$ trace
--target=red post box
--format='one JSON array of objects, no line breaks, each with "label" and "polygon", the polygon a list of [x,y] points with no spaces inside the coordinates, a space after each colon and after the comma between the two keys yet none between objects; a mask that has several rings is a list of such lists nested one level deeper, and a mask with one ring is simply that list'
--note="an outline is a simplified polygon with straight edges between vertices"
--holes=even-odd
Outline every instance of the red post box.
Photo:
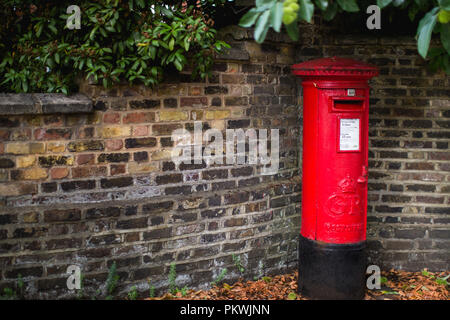
[{"label": "red post box", "polygon": [[293,73],[302,78],[303,96],[303,124],[302,216],[299,246],[299,291],[309,297],[319,299],[360,299],[364,297],[366,260],[365,253],[367,202],[368,156],[368,125],[369,91],[368,80],[378,74],[378,69],[374,66],[349,59],[333,57],[304,62],[292,66]]}]

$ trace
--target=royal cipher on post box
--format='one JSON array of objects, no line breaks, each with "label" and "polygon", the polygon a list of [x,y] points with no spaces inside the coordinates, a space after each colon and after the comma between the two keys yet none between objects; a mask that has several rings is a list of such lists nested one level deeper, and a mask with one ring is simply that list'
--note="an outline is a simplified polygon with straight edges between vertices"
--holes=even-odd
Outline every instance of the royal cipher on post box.
[{"label": "royal cipher on post box", "polygon": [[299,245],[299,292],[309,297],[319,299],[360,299],[364,297],[366,260],[365,251],[367,204],[369,91],[368,80],[378,74],[378,69],[374,66],[353,60],[333,57],[304,62],[292,66],[293,73],[302,79],[303,95],[303,151],[302,174],[302,207],[301,230]]}]

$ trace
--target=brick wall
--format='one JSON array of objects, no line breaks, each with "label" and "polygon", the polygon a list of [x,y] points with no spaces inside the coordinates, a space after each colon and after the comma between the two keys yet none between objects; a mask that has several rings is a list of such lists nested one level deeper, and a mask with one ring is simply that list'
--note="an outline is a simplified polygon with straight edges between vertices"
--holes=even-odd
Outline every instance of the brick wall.
[{"label": "brick wall", "polygon": [[[346,56],[374,63],[380,67],[381,75],[372,81],[370,124],[369,243],[371,260],[381,266],[415,270],[424,268],[449,270],[449,213],[450,174],[448,145],[450,129],[449,77],[428,74],[417,54],[413,39],[383,38],[339,36],[322,25],[302,27],[301,39],[297,45],[278,35],[269,35],[268,41],[262,46],[256,44],[245,30],[230,28],[221,31],[233,48],[218,59],[208,80],[203,82],[192,81],[189,76],[176,76],[156,88],[119,86],[108,90],[84,82],[80,90],[93,99],[96,112],[70,115],[0,116],[0,289],[13,286],[19,274],[25,279],[27,297],[42,298],[72,296],[66,288],[67,267],[72,264],[80,265],[85,278],[86,291],[92,293],[104,284],[110,266],[116,261],[120,277],[119,290],[122,294],[135,284],[144,295],[148,292],[148,280],[160,291],[167,290],[170,263],[176,264],[178,286],[206,288],[225,267],[228,271],[226,281],[289,271],[297,267],[297,237],[300,225],[301,173],[301,91],[289,68],[292,63],[332,55]],[[193,131],[194,121],[202,121],[204,130],[214,128],[221,130],[237,128],[280,129],[280,171],[275,175],[261,175],[261,165],[175,165],[171,160],[171,132],[178,127]],[[241,275],[232,257],[239,257],[245,271]]]},{"label": "brick wall", "polygon": [[[40,298],[71,296],[66,287],[67,267],[72,264],[81,265],[87,292],[93,293],[104,284],[110,266],[116,261],[120,277],[118,293],[127,292],[132,285],[139,284],[139,290],[148,293],[148,280],[160,291],[167,289],[170,263],[176,263],[177,286],[207,287],[225,267],[228,271],[225,280],[231,282],[243,276],[249,279],[264,274],[285,272],[296,267],[297,239],[300,224],[299,145],[299,108],[296,100],[298,88],[289,68],[294,61],[293,45],[288,43],[269,44],[261,47],[252,41],[231,39],[233,49],[219,57],[208,80],[197,82],[188,75],[175,76],[156,88],[119,86],[106,90],[99,86],[82,83],[81,91],[93,98],[95,113],[67,115],[5,116],[0,118],[1,131],[0,186],[0,283],[2,287],[12,287],[19,274],[26,280],[27,296]],[[201,121],[204,129],[280,129],[280,171],[272,175],[261,175],[261,165],[238,165],[176,164],[171,161],[172,131],[182,127],[192,132],[195,121]],[[245,270],[241,275],[232,256],[238,257]]]}]

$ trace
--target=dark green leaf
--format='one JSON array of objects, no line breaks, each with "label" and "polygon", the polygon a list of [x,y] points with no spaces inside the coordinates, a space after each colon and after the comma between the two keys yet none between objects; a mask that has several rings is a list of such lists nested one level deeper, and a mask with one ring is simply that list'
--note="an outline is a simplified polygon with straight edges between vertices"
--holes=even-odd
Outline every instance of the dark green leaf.
[{"label": "dark green leaf", "polygon": [[269,26],[269,21],[270,11],[265,11],[259,18],[256,23],[254,34],[255,40],[256,42],[261,43],[263,42],[267,33]]},{"label": "dark green leaf", "polygon": [[182,71],[183,67],[181,63],[176,59],[174,60],[174,64],[178,71]]},{"label": "dark green leaf", "polygon": [[256,21],[260,14],[255,8],[253,8],[250,10],[243,16],[242,17],[239,22],[239,26],[244,27],[251,27]]},{"label": "dark green leaf", "polygon": [[264,11],[269,9],[275,4],[276,0],[256,0],[255,4],[258,10]]},{"label": "dark green leaf", "polygon": [[37,27],[36,36],[39,38],[43,30],[43,24],[41,23],[39,23]]},{"label": "dark green leaf", "polygon": [[328,0],[315,0],[316,5],[318,6],[320,10],[324,11],[328,8],[329,4]]},{"label": "dark green leaf", "polygon": [[393,3],[394,7],[399,7],[405,3],[405,1],[403,0],[393,0]]},{"label": "dark green leaf", "polygon": [[270,22],[273,28],[276,32],[280,32],[282,23],[283,11],[283,3],[281,2],[277,2],[272,8],[270,14]]},{"label": "dark green leaf", "polygon": [[299,37],[299,32],[298,28],[297,21],[294,21],[294,22],[288,25],[285,25],[286,29],[287,32],[290,38],[295,41],[298,41]]},{"label": "dark green leaf", "polygon": [[335,16],[338,10],[338,6],[336,2],[332,2],[328,7],[327,10],[323,12],[323,16],[326,21],[331,21]]},{"label": "dark green leaf", "polygon": [[419,25],[417,31],[417,41],[418,51],[420,55],[424,58],[426,58],[428,51],[430,43],[432,32],[436,24],[437,18],[437,13],[439,10],[438,6],[430,11],[420,20]]},{"label": "dark green leaf", "polygon": [[377,0],[377,4],[381,9],[389,5],[392,1],[393,0]]},{"label": "dark green leaf", "polygon": [[312,0],[299,0],[300,8],[299,13],[299,17],[309,23],[311,23],[314,11],[314,4],[310,1]]},{"label": "dark green leaf", "polygon": [[51,31],[55,34],[59,33],[58,32],[56,28],[53,24],[49,24],[48,26]]},{"label": "dark green leaf", "polygon": [[444,47],[449,55],[450,55],[450,23],[446,23],[448,24],[442,24],[441,27],[441,31],[440,36],[443,47]]},{"label": "dark green leaf", "polygon": [[450,11],[450,0],[438,0],[438,1],[440,8],[444,9],[445,10]]},{"label": "dark green leaf", "polygon": [[94,27],[90,34],[89,38],[91,39],[89,40],[93,40],[95,36],[95,34],[97,31],[99,27],[97,26],[95,27]]},{"label": "dark green leaf", "polygon": [[355,0],[337,0],[337,2],[341,8],[345,11],[350,12],[358,12],[359,10],[359,8]]},{"label": "dark green leaf", "polygon": [[173,14],[172,11],[164,7],[161,7],[161,11],[163,14],[169,18],[173,18]]}]

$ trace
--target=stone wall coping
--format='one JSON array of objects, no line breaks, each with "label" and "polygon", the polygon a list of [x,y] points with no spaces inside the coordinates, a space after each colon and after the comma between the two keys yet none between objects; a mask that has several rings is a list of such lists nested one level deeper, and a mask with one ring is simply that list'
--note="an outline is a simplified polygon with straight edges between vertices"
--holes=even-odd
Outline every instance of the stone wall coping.
[{"label": "stone wall coping", "polygon": [[88,113],[93,111],[93,104],[91,99],[84,95],[79,93],[67,96],[65,94],[53,93],[21,93],[17,94],[7,93],[0,93],[0,114],[5,115],[43,114],[72,113]]}]

